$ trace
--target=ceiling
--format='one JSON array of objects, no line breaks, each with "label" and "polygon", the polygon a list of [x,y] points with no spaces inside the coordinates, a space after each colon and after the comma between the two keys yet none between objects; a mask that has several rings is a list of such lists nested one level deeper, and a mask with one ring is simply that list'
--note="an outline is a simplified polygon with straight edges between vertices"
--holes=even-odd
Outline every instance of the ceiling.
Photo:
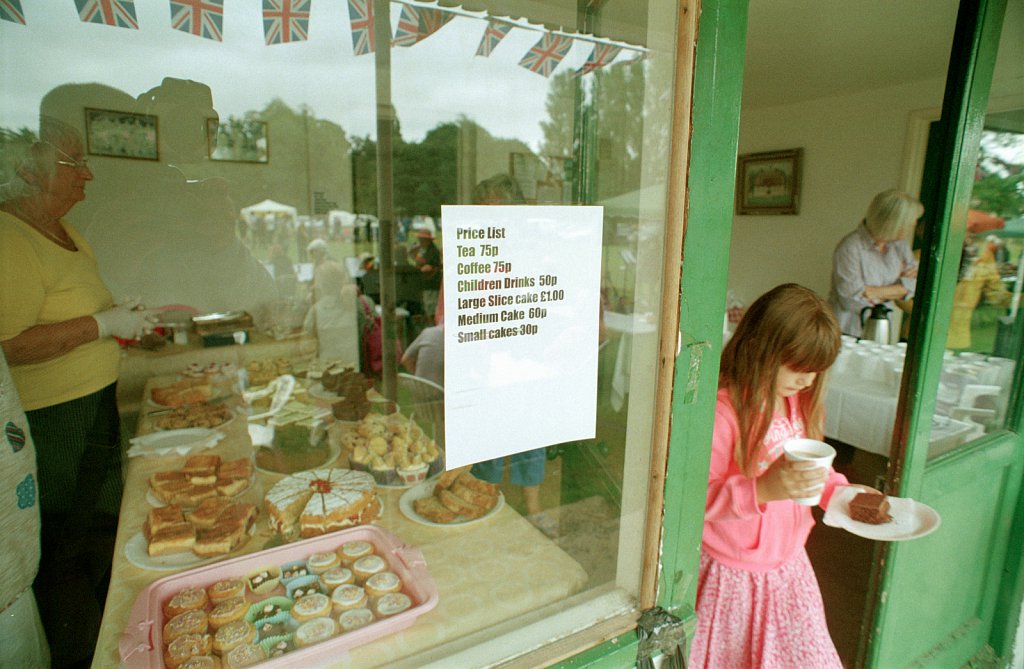
[{"label": "ceiling", "polygon": [[903,83],[945,76],[957,9],[957,0],[750,0],[743,98],[743,105],[751,109],[891,86]]}]

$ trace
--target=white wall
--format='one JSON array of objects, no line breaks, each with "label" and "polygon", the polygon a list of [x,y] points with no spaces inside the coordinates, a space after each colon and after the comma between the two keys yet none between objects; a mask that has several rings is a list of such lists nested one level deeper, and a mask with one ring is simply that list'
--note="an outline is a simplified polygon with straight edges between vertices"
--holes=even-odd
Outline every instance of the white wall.
[{"label": "white wall", "polygon": [[768,289],[785,282],[798,282],[826,296],[829,288],[832,251],[839,240],[859,223],[873,195],[882,190],[899,186],[908,121],[913,110],[941,107],[943,81],[933,80],[774,107],[742,110],[738,153],[804,148],[800,214],[784,216],[734,216],[729,285],[747,305]]}]

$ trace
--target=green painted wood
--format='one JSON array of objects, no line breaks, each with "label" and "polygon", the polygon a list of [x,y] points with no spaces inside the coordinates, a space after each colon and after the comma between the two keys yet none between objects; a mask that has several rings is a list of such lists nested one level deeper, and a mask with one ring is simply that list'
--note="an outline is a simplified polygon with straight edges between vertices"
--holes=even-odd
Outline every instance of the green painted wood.
[{"label": "green painted wood", "polygon": [[[680,318],[684,352],[676,359],[674,390],[658,592],[658,604],[679,617],[692,629],[699,553],[706,493],[728,268],[747,18],[747,0],[706,0],[701,4],[695,69],[689,177],[690,195],[681,283]],[[636,659],[635,633],[629,655],[623,637],[595,647],[557,666],[566,667],[632,667]],[[691,375],[691,361],[698,350],[702,362],[697,374]]]},{"label": "green painted wood", "polygon": [[[930,423],[934,409],[961,250],[977,152],[1005,8],[1006,0],[982,0],[960,3],[939,130],[938,171],[942,179],[930,191],[936,195],[927,205],[935,222],[925,235],[903,387],[900,394],[901,409],[894,432],[894,455],[887,485],[889,493],[924,500],[944,514],[943,526],[935,535],[919,541],[880,545],[868,637],[861,651],[861,663],[882,669],[913,666],[958,667],[989,642],[992,630],[999,626],[997,606],[1014,511],[1019,508],[1021,470],[1019,433],[1007,431],[930,463],[927,458]],[[1014,397],[1019,397],[1020,373]]]},{"label": "green painted wood", "polygon": [[560,669],[620,669],[624,667],[632,667],[636,665],[638,641],[636,634],[631,632],[619,636],[609,641],[582,652],[554,666]]},{"label": "green painted wood", "polygon": [[722,321],[726,296],[738,135],[747,21],[747,0],[720,0],[702,2],[696,53],[689,177],[689,201],[682,267],[680,311],[682,350],[676,361],[665,504],[658,604],[682,618],[692,617],[710,457],[710,449],[722,338]]}]

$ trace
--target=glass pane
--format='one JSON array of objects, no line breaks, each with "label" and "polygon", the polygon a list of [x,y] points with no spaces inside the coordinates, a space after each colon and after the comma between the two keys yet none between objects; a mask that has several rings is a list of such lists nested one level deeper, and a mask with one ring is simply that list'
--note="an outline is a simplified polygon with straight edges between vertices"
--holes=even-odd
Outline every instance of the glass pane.
[{"label": "glass pane", "polygon": [[[5,183],[2,226],[20,226],[37,193],[15,177],[31,159],[85,184],[63,219],[95,255],[99,276],[115,301],[130,295],[164,310],[158,335],[121,346],[118,398],[125,439],[169,428],[202,426],[197,414],[156,406],[174,396],[191,407],[211,398],[231,410],[215,422],[226,435],[210,453],[254,459],[257,483],[244,498],[262,508],[252,539],[214,561],[290,545],[269,523],[265,496],[282,477],[310,467],[366,470],[374,477],[381,508],[376,524],[424,556],[440,600],[400,636],[351,649],[353,661],[364,665],[403,661],[414,667],[464,651],[497,661],[509,653],[501,635],[526,630],[519,651],[634,607],[641,575],[660,294],[677,5],[664,0],[624,3],[508,2],[387,3],[395,42],[387,62],[368,52],[365,3],[315,3],[308,16],[266,17],[257,1],[230,4],[223,15],[168,20],[167,7],[134,3],[138,15],[82,20],[72,12],[29,12],[24,23],[0,20],[0,183]],[[477,519],[473,514],[497,499],[484,484],[482,501],[467,492],[465,515],[439,512],[433,521],[411,509],[410,486],[441,473],[444,436],[443,377],[430,367],[428,341],[406,368],[379,370],[376,316],[393,280],[398,342],[404,352],[428,336],[444,306],[431,248],[443,249],[441,205],[493,203],[603,206],[600,339],[591,345],[598,362],[595,437],[565,444],[536,444],[524,465],[498,462],[491,472],[504,501]],[[124,458],[124,493],[98,662],[113,665],[137,594],[157,579],[195,564],[187,551],[180,566],[157,571],[141,533],[155,496],[149,480],[156,471],[180,471],[187,456],[168,454],[158,459]],[[274,431],[246,428],[246,416],[273,414]],[[394,185],[390,200],[379,189],[381,170],[390,168]],[[288,373],[296,379],[292,396],[275,399]],[[399,373],[396,397],[385,398],[386,379]],[[378,132],[391,125],[391,150]],[[393,107],[376,104],[385,91]]]},{"label": "glass pane", "polygon": [[1006,419],[1008,399],[1020,342],[1018,316],[1023,266],[1021,260],[1024,236],[1024,194],[1021,187],[1021,172],[1024,167],[1024,114],[1019,111],[988,114],[979,150],[979,159],[967,223],[967,230],[948,334],[946,359],[940,384],[937,408],[940,413],[932,430],[948,433],[947,440],[963,441],[1003,427]]}]

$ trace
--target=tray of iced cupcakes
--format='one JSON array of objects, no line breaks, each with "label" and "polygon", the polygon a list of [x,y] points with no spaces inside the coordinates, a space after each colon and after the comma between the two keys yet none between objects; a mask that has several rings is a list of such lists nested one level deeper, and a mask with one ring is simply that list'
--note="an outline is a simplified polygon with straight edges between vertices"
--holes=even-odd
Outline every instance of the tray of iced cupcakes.
[{"label": "tray of iced cupcakes", "polygon": [[288,667],[313,665],[341,651],[376,640],[412,625],[419,616],[437,606],[438,594],[420,551],[404,544],[397,536],[377,526],[361,526],[168,576],[153,583],[139,594],[119,643],[121,661],[126,668],[204,669],[210,667]]}]

